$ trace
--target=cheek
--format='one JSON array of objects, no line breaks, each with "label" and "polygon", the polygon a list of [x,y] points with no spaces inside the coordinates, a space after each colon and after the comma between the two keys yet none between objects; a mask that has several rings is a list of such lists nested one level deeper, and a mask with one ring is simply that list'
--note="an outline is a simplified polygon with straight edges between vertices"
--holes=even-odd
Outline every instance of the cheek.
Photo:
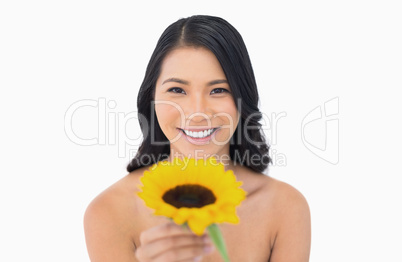
[{"label": "cheek", "polygon": [[167,104],[159,104],[155,105],[155,111],[159,124],[164,132],[164,128],[168,127],[168,126],[172,125],[176,126],[178,122],[179,124],[180,122],[180,112],[175,106]]},{"label": "cheek", "polygon": [[228,124],[232,124],[233,126],[237,126],[238,122],[239,113],[233,101],[234,100],[228,99],[229,100],[221,103],[217,103],[218,105],[216,109],[216,112],[220,112],[217,114],[226,119],[225,122]]}]

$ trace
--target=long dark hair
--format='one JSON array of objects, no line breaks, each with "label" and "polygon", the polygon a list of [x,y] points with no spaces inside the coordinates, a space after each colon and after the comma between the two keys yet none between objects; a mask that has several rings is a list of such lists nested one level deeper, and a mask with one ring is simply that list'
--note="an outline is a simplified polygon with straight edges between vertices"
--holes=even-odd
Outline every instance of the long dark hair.
[{"label": "long dark hair", "polygon": [[183,46],[203,47],[210,50],[217,58],[225,74],[238,110],[241,114],[239,123],[230,141],[230,156],[234,164],[240,164],[248,167],[257,172],[263,172],[272,161],[268,154],[269,147],[264,138],[259,121],[263,118],[258,108],[259,97],[253,70],[246,47],[240,34],[234,27],[222,18],[204,15],[197,15],[180,19],[166,28],[157,43],[146,70],[145,76],[139,91],[137,101],[139,123],[143,134],[143,140],[135,156],[127,166],[127,171],[131,172],[141,167],[153,164],[168,157],[170,153],[169,141],[163,133],[156,118],[153,102],[156,83],[161,71],[161,65],[166,55],[174,49]]}]

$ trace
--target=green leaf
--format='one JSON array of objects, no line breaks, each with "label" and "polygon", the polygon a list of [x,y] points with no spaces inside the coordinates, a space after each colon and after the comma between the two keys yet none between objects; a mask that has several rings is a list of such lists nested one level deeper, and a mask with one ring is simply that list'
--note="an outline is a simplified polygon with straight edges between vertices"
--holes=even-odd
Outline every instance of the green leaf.
[{"label": "green leaf", "polygon": [[211,225],[207,227],[209,234],[215,246],[220,253],[225,262],[230,262],[226,248],[225,244],[224,239],[219,228],[217,224],[211,224]]}]

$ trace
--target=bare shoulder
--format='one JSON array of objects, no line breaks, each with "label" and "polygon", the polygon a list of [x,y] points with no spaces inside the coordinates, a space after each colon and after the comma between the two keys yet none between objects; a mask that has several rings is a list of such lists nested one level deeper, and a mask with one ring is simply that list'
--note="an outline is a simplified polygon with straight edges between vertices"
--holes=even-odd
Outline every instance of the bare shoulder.
[{"label": "bare shoulder", "polygon": [[135,195],[139,179],[145,168],[134,171],[124,177],[99,194],[98,196],[93,199],[86,209],[84,217],[84,227],[88,253],[92,261],[136,261],[134,256],[135,246],[133,236],[136,234],[137,226],[135,219],[137,213],[137,203]]},{"label": "bare shoulder", "polygon": [[[238,173],[238,179],[243,181],[243,188],[248,192],[249,204],[254,210],[258,210],[259,216],[264,218],[264,230],[259,230],[258,234],[266,234],[268,237],[268,244],[271,250],[270,255],[270,262],[305,262],[309,261],[311,234],[310,209],[307,201],[303,194],[293,186],[287,183],[266,175],[246,169],[241,169]],[[259,239],[264,239],[264,235],[259,235]]]},{"label": "bare shoulder", "polygon": [[[296,188],[285,182],[269,177],[270,182],[266,184],[267,191],[270,191],[272,202],[271,208],[275,215],[275,240],[273,241],[272,252],[270,262],[294,262],[309,261],[310,248],[311,242],[311,224],[310,209],[307,201],[303,194]],[[287,251],[292,250],[292,252]]]},{"label": "bare shoulder", "polygon": [[274,208],[278,212],[285,214],[288,212],[294,212],[309,213],[309,207],[306,199],[302,193],[297,189],[289,184],[264,174],[253,171],[248,168],[240,166],[236,168],[235,172],[237,179],[243,181],[243,189],[248,192],[248,196],[260,199],[264,199],[264,203],[270,205],[265,207],[270,209]]},{"label": "bare shoulder", "polygon": [[270,181],[266,186],[275,196],[275,204],[279,206],[284,212],[288,212],[289,209],[294,211],[298,210],[300,212],[309,212],[309,207],[306,199],[302,193],[297,189],[291,185],[287,183],[271,177],[268,177]]},{"label": "bare shoulder", "polygon": [[306,199],[302,193],[297,189],[293,186],[287,183],[269,176],[261,174],[254,176],[254,184],[258,185],[259,197],[265,199],[265,203],[267,204],[266,208],[269,209],[270,213],[274,213],[277,219],[278,223],[278,228],[284,225],[283,221],[286,220],[293,219],[296,217],[300,218],[302,217],[309,221],[310,215],[310,211],[308,203]]},{"label": "bare shoulder", "polygon": [[238,179],[243,181],[243,188],[252,195],[256,195],[257,198],[264,199],[264,203],[268,205],[266,208],[273,209],[280,215],[286,215],[287,212],[299,212],[309,214],[309,206],[305,197],[299,190],[287,183],[264,174],[256,172],[246,168],[241,168],[239,173]]}]

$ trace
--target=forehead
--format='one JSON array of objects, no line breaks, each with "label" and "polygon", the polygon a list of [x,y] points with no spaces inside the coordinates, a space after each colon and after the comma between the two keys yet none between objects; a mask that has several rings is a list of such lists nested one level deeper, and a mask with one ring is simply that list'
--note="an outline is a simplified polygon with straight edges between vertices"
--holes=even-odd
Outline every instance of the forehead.
[{"label": "forehead", "polygon": [[168,53],[163,62],[161,68],[161,72],[159,80],[163,81],[164,78],[169,78],[174,77],[183,78],[189,81],[209,81],[217,78],[222,79],[227,79],[219,62],[213,53],[208,49],[200,47],[181,47],[176,49],[175,49]]}]

